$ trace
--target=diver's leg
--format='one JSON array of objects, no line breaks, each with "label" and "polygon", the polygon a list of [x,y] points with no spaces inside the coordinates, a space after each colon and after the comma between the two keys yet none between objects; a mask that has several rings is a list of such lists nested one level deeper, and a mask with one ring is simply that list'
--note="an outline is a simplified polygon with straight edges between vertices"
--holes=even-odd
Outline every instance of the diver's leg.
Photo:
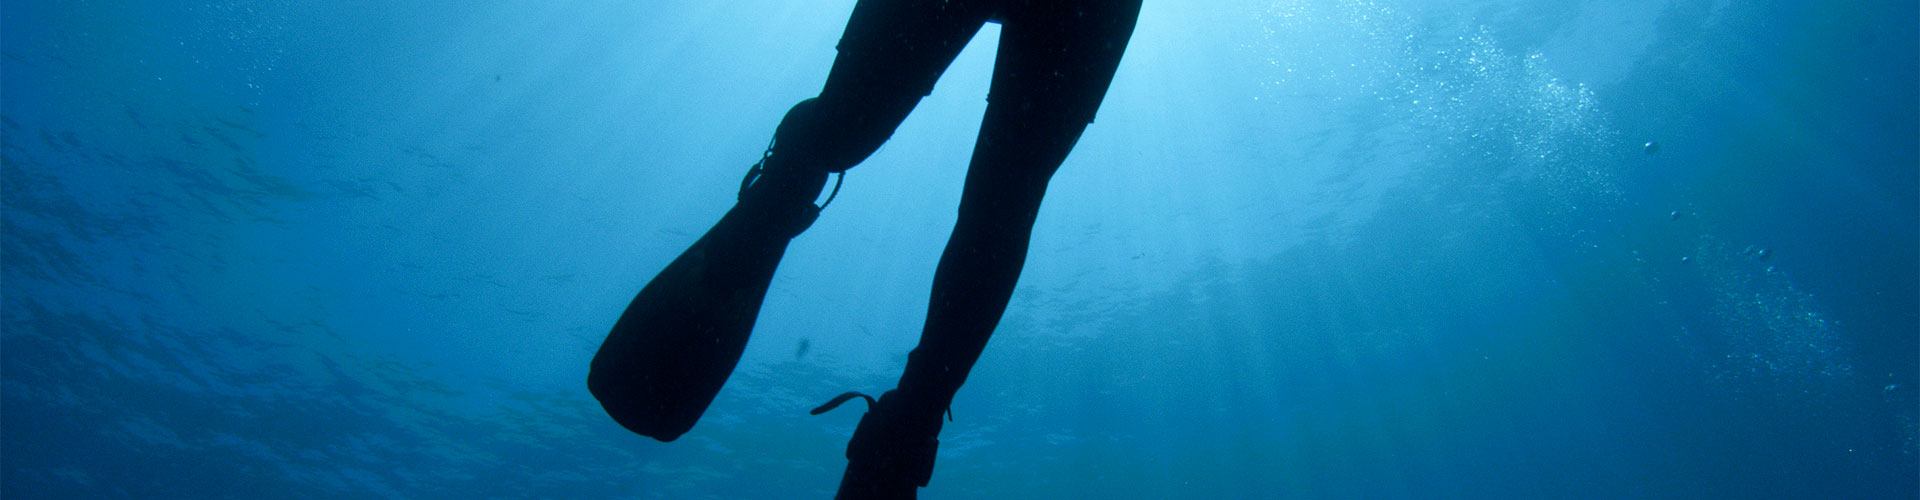
[{"label": "diver's leg", "polygon": [[839,45],[837,56],[820,95],[795,104],[776,129],[774,144],[765,161],[765,170],[743,194],[737,210],[753,215],[741,219],[763,221],[774,230],[759,232],[770,237],[790,238],[808,227],[818,212],[811,204],[823,189],[829,172],[843,172],[868,158],[887,140],[986,21],[991,12],[986,1],[940,0],[860,0],[855,6]]},{"label": "diver's leg", "polygon": [[[863,421],[849,448],[850,465],[841,489],[841,497],[900,496],[899,481],[907,481],[906,496],[929,481],[942,415],[978,358],[1004,312],[1025,261],[1031,231],[1049,181],[1093,117],[1107,90],[1137,18],[1140,1],[1015,1],[1008,3],[990,101],[964,188],[958,220],[937,269],[927,319],[919,345],[912,352],[897,389],[886,394]],[[849,491],[856,478],[867,489]]]},{"label": "diver's leg", "polygon": [[843,172],[868,158],[887,140],[922,98],[930,93],[937,80],[992,13],[990,0],[859,0],[837,48],[839,52],[820,95],[802,102],[782,122],[768,166],[769,172],[790,169],[810,171]]},{"label": "diver's leg", "polygon": [[838,53],[821,94],[796,104],[780,123],[763,173],[743,197],[743,203],[765,200],[767,219],[800,221],[794,235],[811,223],[814,212],[811,202],[822,192],[828,172],[843,172],[870,157],[887,140],[922,98],[930,93],[936,81],[991,14],[990,2],[945,0],[859,0],[837,47]]},{"label": "diver's leg", "polygon": [[956,225],[937,269],[925,329],[901,379],[899,390],[918,394],[935,414],[945,409],[978,358],[1006,308],[1025,261],[1031,232],[1049,181],[1091,121],[1109,86],[1137,18],[1140,0],[1120,1],[1015,2],[1026,7],[1011,9],[1003,32],[990,102],[969,171]]}]

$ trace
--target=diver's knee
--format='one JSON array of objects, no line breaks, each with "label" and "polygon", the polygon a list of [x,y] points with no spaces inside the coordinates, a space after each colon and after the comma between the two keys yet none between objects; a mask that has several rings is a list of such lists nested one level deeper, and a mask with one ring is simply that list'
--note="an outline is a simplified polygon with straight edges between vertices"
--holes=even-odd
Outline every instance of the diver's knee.
[{"label": "diver's knee", "polygon": [[817,97],[801,101],[790,110],[776,129],[772,160],[786,168],[828,172],[844,172],[871,156],[892,133],[899,120],[889,120],[890,113],[884,105],[844,102],[846,100]]}]

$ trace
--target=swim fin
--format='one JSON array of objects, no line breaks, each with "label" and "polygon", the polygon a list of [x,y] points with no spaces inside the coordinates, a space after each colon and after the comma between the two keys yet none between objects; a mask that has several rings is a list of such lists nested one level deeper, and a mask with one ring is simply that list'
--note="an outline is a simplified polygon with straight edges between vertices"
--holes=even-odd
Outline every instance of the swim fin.
[{"label": "swim fin", "polygon": [[825,184],[826,173],[749,175],[750,188],[744,189],[739,201],[725,216],[642,289],[615,324],[591,362],[587,387],[613,419],[633,432],[665,442],[673,441],[690,429],[709,406],[740,359],[772,279],[789,242],[817,218],[820,208],[812,203]]},{"label": "swim fin", "polygon": [[910,499],[916,497],[918,489],[930,483],[939,442],[937,438],[943,424],[940,419],[940,411],[896,389],[888,391],[877,399],[855,392],[846,393],[813,410],[814,416],[826,412],[855,397],[867,399],[869,410],[861,419],[847,447],[846,456],[848,463],[835,498],[843,500],[888,499]]}]

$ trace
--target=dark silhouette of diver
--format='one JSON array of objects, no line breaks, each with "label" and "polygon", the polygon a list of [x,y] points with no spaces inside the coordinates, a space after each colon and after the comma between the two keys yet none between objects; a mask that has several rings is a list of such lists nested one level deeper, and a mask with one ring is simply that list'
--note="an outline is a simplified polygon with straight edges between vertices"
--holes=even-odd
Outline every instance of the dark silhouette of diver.
[{"label": "dark silhouette of diver", "polygon": [[1002,317],[1026,258],[1031,232],[1048,182],[1095,116],[1131,36],[1143,0],[860,0],[854,8],[823,92],[794,106],[776,129],[772,145],[744,179],[738,203],[711,230],[644,287],[618,321],[592,362],[588,386],[612,418],[632,431],[664,441],[674,440],[693,426],[736,365],[773,274],[789,241],[810,226],[823,207],[814,205],[832,174],[842,174],[871,155],[886,141],[975,34],[990,20],[1003,26],[986,112],[966,179],[957,222],[937,269],[926,324],[896,388],[876,399],[851,391],[814,410],[818,414],[858,396],[870,405],[851,438],[839,498],[909,498],[930,481],[942,417]]}]

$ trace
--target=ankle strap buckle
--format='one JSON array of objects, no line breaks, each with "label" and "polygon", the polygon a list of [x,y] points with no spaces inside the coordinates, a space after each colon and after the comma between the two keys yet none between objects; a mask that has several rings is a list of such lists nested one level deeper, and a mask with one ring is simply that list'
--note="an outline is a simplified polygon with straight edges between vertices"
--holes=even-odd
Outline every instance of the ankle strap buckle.
[{"label": "ankle strap buckle", "polygon": [[[741,181],[738,197],[744,199],[748,191],[757,180],[764,176],[767,162],[773,157],[774,153],[775,140],[770,140],[769,144],[757,162],[751,166]],[[835,183],[826,200],[817,206],[815,212],[823,210],[833,202],[844,183],[845,171],[836,172]]]}]

